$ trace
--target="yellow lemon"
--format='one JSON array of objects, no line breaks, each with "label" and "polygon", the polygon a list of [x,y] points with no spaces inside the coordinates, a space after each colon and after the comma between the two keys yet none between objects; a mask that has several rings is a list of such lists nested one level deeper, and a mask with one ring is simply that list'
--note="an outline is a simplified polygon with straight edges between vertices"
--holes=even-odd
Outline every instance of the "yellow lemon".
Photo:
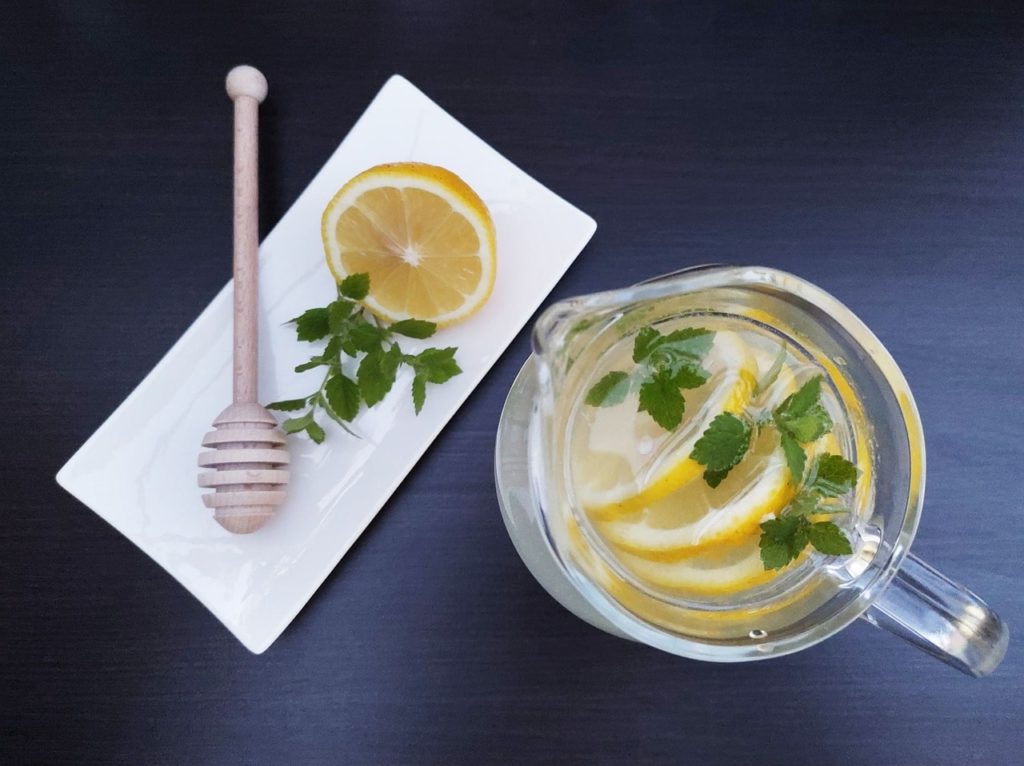
[{"label": "yellow lemon", "polygon": [[329,268],[339,282],[349,275],[364,272],[370,274],[370,292],[364,303],[374,313],[392,322],[413,317],[447,325],[463,320],[478,310],[492,293],[496,271],[495,229],[489,211],[479,196],[458,176],[443,168],[420,163],[397,163],[376,166],[357,175],[342,187],[325,208],[322,218],[322,237]]},{"label": "yellow lemon", "polygon": [[[591,414],[596,420],[589,430],[593,439],[608,439],[615,443],[605,445],[594,441],[576,463],[575,474],[577,497],[587,512],[599,517],[611,517],[636,512],[669,495],[703,474],[704,468],[689,457],[697,440],[711,420],[724,410],[739,412],[747,405],[756,381],[757,362],[735,332],[716,332],[714,344],[704,366],[715,372],[711,380],[700,389],[687,393],[687,410],[696,409],[693,415],[688,415],[677,433],[667,433],[644,413],[638,416],[635,405],[601,408]],[[653,445],[649,453],[626,456],[621,453],[621,444]],[[643,460],[641,467],[634,463]]]}]

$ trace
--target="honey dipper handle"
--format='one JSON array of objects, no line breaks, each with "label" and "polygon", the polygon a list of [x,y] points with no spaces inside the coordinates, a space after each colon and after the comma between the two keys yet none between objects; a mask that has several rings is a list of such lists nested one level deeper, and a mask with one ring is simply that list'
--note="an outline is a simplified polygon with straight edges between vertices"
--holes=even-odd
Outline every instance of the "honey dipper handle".
[{"label": "honey dipper handle", "polygon": [[258,106],[267,95],[267,81],[258,70],[249,66],[237,66],[229,72],[226,79],[226,90],[234,105],[234,205],[233,230],[234,320],[233,360],[233,400],[237,402],[257,402],[258,314]]}]

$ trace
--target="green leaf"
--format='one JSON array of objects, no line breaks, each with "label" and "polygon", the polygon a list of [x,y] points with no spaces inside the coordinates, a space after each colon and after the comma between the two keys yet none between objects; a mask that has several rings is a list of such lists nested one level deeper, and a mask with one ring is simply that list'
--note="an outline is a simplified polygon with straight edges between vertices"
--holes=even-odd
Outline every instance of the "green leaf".
[{"label": "green leaf", "polygon": [[315,443],[319,444],[324,441],[326,435],[322,427],[314,421],[312,421],[306,426],[305,430],[307,434]]},{"label": "green leaf", "polygon": [[851,543],[842,530],[835,523],[828,521],[820,521],[810,525],[808,532],[810,542],[819,552],[829,555],[847,555],[852,553]]},{"label": "green leaf", "polygon": [[712,488],[717,488],[727,476],[731,469],[725,470],[720,470],[716,471],[708,469],[704,471],[703,477],[706,483]]},{"label": "green leaf", "polygon": [[699,365],[685,365],[680,367],[674,376],[674,381],[679,388],[686,389],[698,388],[706,382],[710,376],[709,372]]},{"label": "green leaf", "polygon": [[348,339],[358,351],[368,352],[379,350],[383,342],[387,337],[387,331],[361,318],[351,325],[348,335]]},{"label": "green leaf", "polygon": [[812,407],[820,402],[820,396],[821,384],[823,379],[821,375],[817,375],[804,383],[798,391],[792,394],[779,406],[778,411],[783,411],[793,416],[799,416],[807,413]]},{"label": "green leaf", "polygon": [[349,332],[343,336],[337,336],[336,338],[339,342],[341,351],[348,356],[355,357],[359,352],[359,350],[349,335],[351,334]]},{"label": "green leaf", "polygon": [[714,473],[727,472],[741,461],[748,449],[750,444],[752,429],[747,421],[731,413],[725,412],[715,417],[695,444],[691,457]]},{"label": "green leaf", "polygon": [[358,414],[361,402],[359,387],[355,382],[338,371],[328,379],[324,387],[324,393],[329,407],[341,420],[350,421]]},{"label": "green leaf", "polygon": [[649,365],[659,370],[668,370],[675,374],[679,373],[681,369],[699,367],[699,363],[710,349],[714,333],[704,328],[687,328],[675,331],[665,336],[650,350],[647,361]]},{"label": "green leaf", "polygon": [[629,376],[626,372],[618,371],[613,371],[608,373],[588,390],[584,403],[589,406],[602,407],[617,405],[624,400],[629,390]]},{"label": "green leaf", "polygon": [[296,366],[294,370],[297,374],[318,367],[328,364],[321,356],[315,356],[306,362]]},{"label": "green leaf", "polygon": [[416,319],[405,319],[394,323],[389,327],[390,331],[408,337],[418,339],[425,339],[430,337],[437,331],[437,326],[434,322]]},{"label": "green leaf", "polygon": [[686,355],[699,360],[705,357],[710,349],[714,338],[714,332],[705,328],[684,328],[670,333],[664,337],[663,343],[659,345],[658,350],[671,349],[675,352]]},{"label": "green leaf", "polygon": [[328,308],[314,308],[306,311],[291,321],[295,323],[298,340],[303,341],[313,341],[325,338],[330,332]]},{"label": "green leaf", "polygon": [[412,385],[412,395],[415,411],[418,416],[425,402],[426,390],[426,381],[418,374],[413,378]]},{"label": "green leaf", "polygon": [[313,412],[311,411],[302,416],[285,420],[281,424],[281,430],[287,434],[293,434],[305,430],[309,424],[314,422],[313,417]]},{"label": "green leaf", "polygon": [[401,353],[397,346],[392,346],[388,351],[376,350],[367,354],[360,363],[357,373],[358,386],[361,396],[368,406],[373,406],[382,400],[394,385],[397,370],[402,358]]},{"label": "green leaf", "polygon": [[685,401],[671,374],[667,371],[659,371],[645,380],[639,390],[639,404],[638,411],[647,412],[663,429],[672,430],[680,424],[685,408]]},{"label": "green leaf", "polygon": [[818,506],[820,498],[817,493],[811,492],[805,490],[798,493],[789,504],[784,512],[787,515],[798,515],[805,516],[819,512]]},{"label": "green leaf", "polygon": [[345,328],[348,320],[355,306],[350,300],[338,299],[329,304],[328,309],[328,324],[330,333],[336,335],[342,332]]},{"label": "green leaf", "polygon": [[774,420],[781,431],[788,432],[801,444],[814,441],[830,431],[832,427],[832,420],[820,402],[820,392],[822,379],[820,375],[809,380],[795,393],[789,396],[774,412]]},{"label": "green leaf", "polygon": [[860,471],[849,461],[841,456],[825,453],[819,458],[816,465],[814,476],[809,488],[818,492],[825,497],[839,497],[851,491],[855,485]]},{"label": "green leaf", "polygon": [[352,300],[361,301],[368,295],[370,283],[370,278],[368,273],[358,273],[346,277],[339,285],[339,291],[341,295]]},{"label": "green leaf", "polygon": [[760,549],[760,555],[762,562],[764,568],[770,570],[781,569],[793,560],[788,543],[767,539],[763,534],[759,541]]},{"label": "green leaf", "polygon": [[339,366],[341,362],[340,355],[342,349],[344,338],[336,335],[329,340],[322,353],[318,358],[325,364],[329,364]]},{"label": "green leaf", "polygon": [[273,402],[266,405],[266,409],[281,411],[296,411],[302,409],[306,406],[308,399],[306,398],[299,398],[301,399],[284,400]]},{"label": "green leaf", "polygon": [[788,420],[782,427],[791,434],[800,443],[811,443],[830,431],[832,427],[832,420],[824,408],[819,407],[804,416]]},{"label": "green leaf", "polygon": [[779,348],[771,366],[764,376],[757,381],[752,394],[755,398],[764,392],[774,384],[782,370],[787,354],[787,347],[784,342]]},{"label": "green leaf", "polygon": [[806,461],[806,454],[796,439],[786,431],[782,431],[780,435],[782,447],[790,473],[790,483],[795,485],[800,483],[803,477]]},{"label": "green leaf", "polygon": [[427,382],[438,384],[442,383],[463,372],[454,358],[457,348],[453,347],[449,347],[441,349],[433,348],[427,349],[417,355],[407,359],[421,377]]},{"label": "green leaf", "polygon": [[327,401],[325,396],[322,393],[317,400],[326,414],[349,434],[357,438],[362,438],[349,427],[349,423],[341,418],[338,414],[333,411]]},{"label": "green leaf", "polygon": [[769,520],[760,525],[762,532],[759,542],[760,554],[765,569],[780,569],[798,557],[808,543],[810,522],[802,515],[785,515],[778,518]]},{"label": "green leaf", "polygon": [[645,360],[657,345],[663,340],[663,336],[653,327],[643,327],[636,335],[632,357],[634,362],[639,363]]}]

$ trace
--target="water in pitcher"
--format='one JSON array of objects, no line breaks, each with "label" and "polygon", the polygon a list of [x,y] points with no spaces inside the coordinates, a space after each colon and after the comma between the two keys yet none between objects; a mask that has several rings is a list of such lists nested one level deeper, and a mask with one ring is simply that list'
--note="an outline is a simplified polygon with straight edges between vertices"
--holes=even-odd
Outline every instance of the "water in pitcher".
[{"label": "water in pitcher", "polygon": [[766,313],[747,305],[736,312],[694,310],[630,329],[615,341],[590,347],[574,362],[573,395],[562,397],[564,423],[565,533],[579,565],[627,609],[657,625],[718,637],[769,631],[776,622],[792,623],[795,611],[810,611],[842,586],[842,573],[864,543],[863,524],[872,491],[870,437],[852,389],[844,383],[839,365],[817,349],[786,335]]}]

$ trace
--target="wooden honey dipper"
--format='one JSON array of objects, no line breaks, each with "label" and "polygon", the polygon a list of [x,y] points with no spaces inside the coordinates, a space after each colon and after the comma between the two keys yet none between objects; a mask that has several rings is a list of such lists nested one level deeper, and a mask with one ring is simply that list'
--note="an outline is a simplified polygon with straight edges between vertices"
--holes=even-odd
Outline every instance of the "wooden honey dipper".
[{"label": "wooden honey dipper", "polygon": [[213,422],[214,430],[205,435],[201,444],[212,449],[199,454],[198,466],[211,469],[200,473],[198,485],[215,489],[203,497],[204,504],[213,510],[215,519],[226,529],[234,533],[250,533],[262,527],[285,498],[289,458],[284,435],[278,430],[275,418],[257,402],[258,320],[258,106],[267,95],[267,80],[256,68],[238,65],[226,77],[226,90],[234,105],[234,221],[233,244],[234,300],[233,367],[233,402]]}]

